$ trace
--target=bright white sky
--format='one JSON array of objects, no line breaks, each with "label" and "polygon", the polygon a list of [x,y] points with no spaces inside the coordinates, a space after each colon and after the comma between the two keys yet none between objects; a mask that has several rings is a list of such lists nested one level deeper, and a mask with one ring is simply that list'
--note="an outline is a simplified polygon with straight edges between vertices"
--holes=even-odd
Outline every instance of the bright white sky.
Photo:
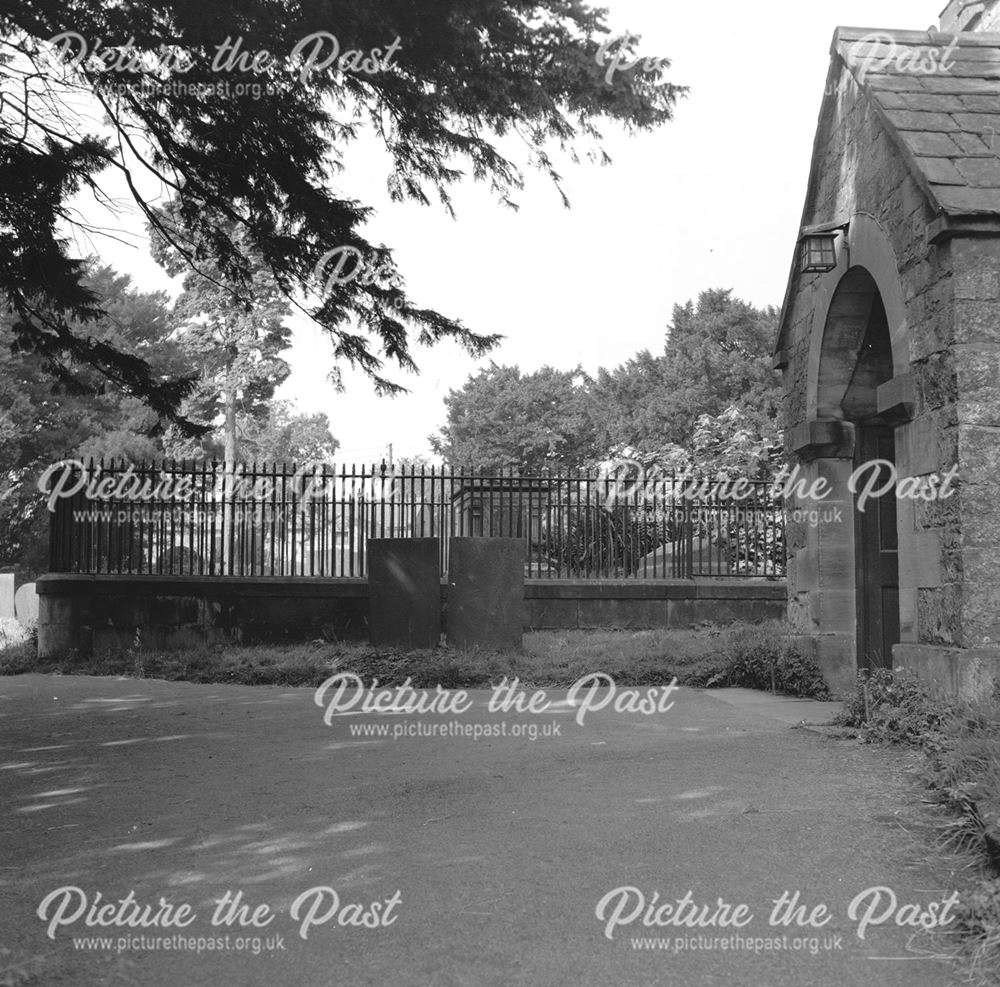
[{"label": "bright white sky", "polygon": [[[732,288],[738,296],[757,305],[781,304],[804,197],[814,133],[829,63],[830,42],[836,25],[923,30],[936,23],[941,0],[842,0],[832,4],[795,0],[717,0],[713,4],[655,0],[604,0],[614,31],[641,34],[641,54],[671,58],[670,80],[692,88],[669,125],[633,139],[605,127],[611,166],[566,165],[562,170],[572,209],[566,210],[545,175],[530,171],[517,214],[498,206],[486,187],[469,183],[453,192],[459,219],[451,221],[441,208],[391,203],[386,192],[384,159],[373,145],[357,146],[340,190],[378,209],[367,234],[391,246],[412,300],[459,319],[478,332],[501,332],[507,337],[490,359],[531,371],[545,364],[567,369],[581,363],[586,371],[620,364],[641,348],[660,349],[673,307],[712,287]],[[278,396],[295,401],[302,411],[326,411],[343,461],[374,461],[387,454],[390,442],[396,458],[430,452],[427,437],[444,423],[444,396],[477,370],[477,363],[451,342],[415,352],[421,376],[389,375],[412,392],[392,399],[376,397],[361,374],[345,373],[346,393],[335,393],[326,377],[332,365],[329,342],[316,326],[296,319],[291,377]],[[102,240],[97,246],[105,260],[132,274],[138,288],[165,288],[169,281],[144,251]]]}]

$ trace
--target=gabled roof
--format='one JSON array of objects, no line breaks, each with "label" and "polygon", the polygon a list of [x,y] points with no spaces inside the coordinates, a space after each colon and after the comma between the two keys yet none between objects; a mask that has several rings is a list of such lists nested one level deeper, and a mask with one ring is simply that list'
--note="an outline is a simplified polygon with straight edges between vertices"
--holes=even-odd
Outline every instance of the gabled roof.
[{"label": "gabled roof", "polygon": [[[845,65],[880,118],[890,139],[938,215],[927,235],[931,242],[963,230],[1000,236],[1000,33],[943,33],[840,27],[835,33],[831,49],[832,61],[818,125],[804,212],[811,212],[822,166],[821,144],[833,122],[837,96],[833,88]],[[798,280],[796,251],[793,257],[775,350],[780,363],[794,285]]]},{"label": "gabled roof", "polygon": [[[950,216],[1000,214],[1000,34],[984,33],[943,34],[936,32],[890,31],[840,27],[835,34],[832,53],[840,58],[870,99],[914,174],[938,210]],[[920,65],[937,71],[914,71]]]}]

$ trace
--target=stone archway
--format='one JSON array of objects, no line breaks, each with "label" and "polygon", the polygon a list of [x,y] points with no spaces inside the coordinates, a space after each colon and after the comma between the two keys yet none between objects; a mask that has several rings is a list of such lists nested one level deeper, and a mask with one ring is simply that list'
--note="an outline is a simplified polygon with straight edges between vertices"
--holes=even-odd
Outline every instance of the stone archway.
[{"label": "stone archway", "polygon": [[910,343],[907,313],[896,255],[885,231],[873,216],[863,213],[851,217],[846,237],[846,247],[835,270],[821,277],[814,286],[813,316],[806,386],[807,418],[811,420],[843,419],[837,393],[849,382],[837,360],[837,351],[854,340],[860,346],[875,296],[880,301],[885,313],[891,351],[892,367],[891,377],[902,377],[910,370]]},{"label": "stone archway", "polygon": [[[823,419],[847,422],[852,440],[841,449],[840,473],[861,469],[864,476],[875,474],[880,488],[896,468],[895,423],[879,413],[879,389],[893,377],[893,351],[886,308],[873,275],[865,267],[853,266],[842,276],[832,295],[822,336],[816,383],[817,412]],[[892,647],[900,641],[898,526],[895,496],[887,495],[863,504],[850,496],[846,485],[836,488],[849,510],[850,521],[842,527],[841,536],[852,541],[854,564],[841,570],[844,587],[854,598],[854,613],[845,607],[843,633],[855,635],[857,667],[892,667]]]},{"label": "stone archway", "polygon": [[844,274],[836,288],[828,310],[822,337],[816,384],[817,418],[859,422],[877,416],[877,388],[892,378],[892,349],[885,306],[875,280],[865,268],[855,265]]},{"label": "stone archway", "polygon": [[892,647],[901,640],[899,560],[905,549],[893,495],[871,500],[861,512],[847,485],[853,472],[864,463],[882,459],[893,465],[880,468],[880,476],[887,476],[897,466],[896,429],[909,417],[905,376],[909,361],[909,339],[905,306],[895,255],[879,224],[869,215],[852,217],[838,269],[813,282],[813,317],[806,385],[807,421],[798,431],[792,445],[813,477],[824,477],[834,492],[830,504],[837,503],[843,511],[806,534],[798,569],[800,585],[808,586],[809,614],[815,639],[832,678],[844,684],[859,666],[892,665]]}]

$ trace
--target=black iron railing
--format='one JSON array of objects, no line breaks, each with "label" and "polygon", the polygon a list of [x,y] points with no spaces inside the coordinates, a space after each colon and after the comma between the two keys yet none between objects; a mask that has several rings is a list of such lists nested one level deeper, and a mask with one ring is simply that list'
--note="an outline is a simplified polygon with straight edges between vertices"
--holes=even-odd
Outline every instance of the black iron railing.
[{"label": "black iron railing", "polygon": [[157,462],[138,464],[75,461],[50,472],[51,571],[90,573],[326,577],[366,576],[368,539],[387,537],[434,537],[440,541],[442,571],[447,571],[450,536],[514,537],[525,541],[525,574],[530,578],[614,578],[771,577],[784,575],[784,522],[781,501],[766,481],[737,480],[738,486],[628,465],[581,473],[524,475],[514,471],[484,472],[428,466],[417,467],[245,464]]}]

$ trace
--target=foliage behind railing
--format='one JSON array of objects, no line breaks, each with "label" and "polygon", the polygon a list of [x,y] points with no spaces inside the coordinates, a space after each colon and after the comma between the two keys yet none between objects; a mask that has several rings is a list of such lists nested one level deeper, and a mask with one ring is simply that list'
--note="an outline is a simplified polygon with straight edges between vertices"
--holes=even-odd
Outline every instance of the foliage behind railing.
[{"label": "foliage behind railing", "polygon": [[597,471],[546,475],[420,467],[240,464],[228,471],[221,462],[139,464],[68,461],[48,476],[52,512],[50,566],[52,572],[325,577],[364,576],[367,571],[367,543],[370,538],[435,537],[440,543],[442,572],[447,570],[450,536],[516,537],[525,540],[525,575],[534,578],[611,578],[772,577],[784,575],[784,524],[780,500],[766,481],[740,481],[739,495],[715,481],[618,465]]}]

